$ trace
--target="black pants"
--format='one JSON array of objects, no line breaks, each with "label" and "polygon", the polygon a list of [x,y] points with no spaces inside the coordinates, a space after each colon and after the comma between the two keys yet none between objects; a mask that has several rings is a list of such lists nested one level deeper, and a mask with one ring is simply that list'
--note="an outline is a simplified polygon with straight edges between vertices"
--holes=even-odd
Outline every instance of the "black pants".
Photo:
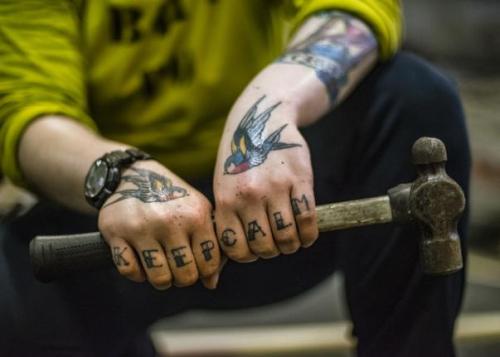
[{"label": "black pants", "polygon": [[[91,231],[96,229],[95,218],[82,216],[46,203],[41,203],[27,215],[2,227],[0,261],[0,340],[0,348],[11,348],[11,355],[53,355],[123,355],[128,347],[130,356],[148,325],[160,318],[192,308],[233,309],[272,303],[298,294],[312,287],[340,268],[345,275],[346,299],[358,341],[358,356],[454,356],[452,336],[455,319],[460,309],[464,285],[464,271],[445,277],[423,276],[418,258],[419,231],[413,226],[383,225],[324,234],[313,247],[290,256],[283,256],[250,264],[229,263],[224,270],[217,290],[212,292],[197,285],[184,289],[173,288],[163,292],[156,291],[147,284],[138,285],[121,278],[114,270],[89,274],[47,285],[35,282],[29,268],[27,244],[35,235]],[[428,64],[408,54],[399,54],[390,62],[379,66],[369,75],[347,101],[316,124],[304,130],[312,155],[318,204],[384,194],[389,187],[415,179],[415,170],[411,163],[410,148],[419,136],[440,137],[448,147],[448,171],[467,191],[470,163],[468,140],[460,102],[452,83]],[[465,240],[466,217],[460,224],[460,236]],[[199,188],[211,196],[209,185]]]}]

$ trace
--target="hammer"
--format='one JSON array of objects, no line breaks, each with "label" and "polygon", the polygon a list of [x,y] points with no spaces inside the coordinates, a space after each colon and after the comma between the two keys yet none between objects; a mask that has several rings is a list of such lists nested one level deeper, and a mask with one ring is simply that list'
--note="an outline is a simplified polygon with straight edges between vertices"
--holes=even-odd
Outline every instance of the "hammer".
[{"label": "hammer", "polygon": [[[465,199],[463,191],[457,183],[446,174],[445,167],[447,156],[445,145],[439,139],[424,137],[417,140],[412,147],[412,158],[417,170],[417,179],[411,183],[401,184],[388,190],[387,195],[323,205],[316,207],[318,229],[322,232],[331,231],[362,226],[392,222],[399,223],[417,223],[421,229],[420,256],[424,273],[437,275],[450,274],[461,269],[463,265],[459,236],[457,230],[458,221],[465,207]],[[37,236],[30,243],[30,257],[35,277],[40,281],[47,282],[78,272],[98,270],[112,266],[111,251],[98,231],[84,234],[53,236]]]}]

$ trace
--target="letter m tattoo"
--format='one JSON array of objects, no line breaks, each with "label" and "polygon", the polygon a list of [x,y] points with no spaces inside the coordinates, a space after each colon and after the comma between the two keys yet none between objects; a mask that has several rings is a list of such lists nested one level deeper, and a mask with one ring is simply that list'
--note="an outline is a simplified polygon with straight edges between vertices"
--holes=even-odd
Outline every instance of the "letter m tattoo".
[{"label": "letter m tattoo", "polygon": [[291,202],[294,215],[300,215],[302,212],[310,210],[309,203],[307,199],[305,194],[303,194],[300,199],[296,198],[292,198]]}]

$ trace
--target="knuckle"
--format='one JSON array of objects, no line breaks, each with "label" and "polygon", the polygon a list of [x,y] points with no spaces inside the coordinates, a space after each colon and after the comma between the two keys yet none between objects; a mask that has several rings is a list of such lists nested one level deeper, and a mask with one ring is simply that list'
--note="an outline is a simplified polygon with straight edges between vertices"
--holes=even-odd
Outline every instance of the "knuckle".
[{"label": "knuckle", "polygon": [[189,271],[184,272],[177,277],[176,276],[175,283],[176,281],[176,286],[183,287],[190,286],[194,284],[195,284],[199,277],[198,271],[194,269],[190,269]]},{"label": "knuckle", "polygon": [[120,274],[125,277],[131,277],[135,276],[139,273],[139,269],[135,265],[129,264],[130,265],[122,266],[118,266],[117,268]]},{"label": "knuckle", "polygon": [[301,230],[301,237],[302,245],[306,247],[310,246],[317,240],[319,233],[316,227],[309,227],[309,229],[305,229]]},{"label": "knuckle", "polygon": [[306,224],[315,224],[316,222],[316,214],[313,208],[309,210],[305,211],[296,216],[296,220],[300,222],[298,223],[303,225]]},{"label": "knuckle", "polygon": [[249,262],[253,261],[257,258],[256,257],[248,251],[238,250],[231,250],[225,252],[228,257],[229,258],[234,261],[241,263]]},{"label": "knuckle", "polygon": [[275,257],[279,255],[279,251],[273,247],[263,246],[264,247],[260,247],[252,249],[253,253],[260,257],[264,259],[269,259]]},{"label": "knuckle", "polygon": [[215,198],[216,204],[216,206],[220,209],[224,209],[222,210],[228,209],[234,206],[235,201],[233,198],[225,196],[220,196]]},{"label": "knuckle", "polygon": [[283,235],[285,236],[280,236],[276,238],[276,242],[278,245],[281,251],[287,253],[294,253],[300,248],[301,244],[299,239],[298,236],[292,235]]},{"label": "knuckle", "polygon": [[214,274],[218,271],[219,263],[216,259],[213,259],[214,262],[209,264],[205,264],[201,267],[200,268],[200,275],[204,277],[208,277],[213,275]]},{"label": "knuckle", "polygon": [[239,193],[243,198],[248,199],[254,199],[259,197],[262,193],[262,189],[260,185],[253,181],[251,182],[247,182],[241,185],[239,189]]},{"label": "knuckle", "polygon": [[151,284],[156,288],[162,290],[166,289],[170,287],[172,283],[172,279],[170,274],[163,274],[150,278],[150,280]]},{"label": "knuckle", "polygon": [[128,220],[124,221],[123,226],[123,232],[127,234],[129,236],[138,236],[142,235],[146,232],[147,226],[145,221],[144,220],[136,219],[130,219],[132,220]]}]

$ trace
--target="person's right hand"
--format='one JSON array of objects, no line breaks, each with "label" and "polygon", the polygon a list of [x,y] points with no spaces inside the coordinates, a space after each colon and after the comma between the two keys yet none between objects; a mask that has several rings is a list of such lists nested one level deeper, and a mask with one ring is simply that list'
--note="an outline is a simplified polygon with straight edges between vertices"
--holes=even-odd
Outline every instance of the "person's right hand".
[{"label": "person's right hand", "polygon": [[167,289],[173,284],[180,287],[192,285],[201,277],[205,287],[215,288],[218,278],[218,272],[221,259],[220,252],[212,221],[212,208],[210,202],[200,193],[156,161],[139,161],[122,173],[121,183],[115,192],[106,202],[99,212],[99,229],[111,249],[114,262],[120,274],[136,282],[141,282],[146,279],[157,289]]}]

